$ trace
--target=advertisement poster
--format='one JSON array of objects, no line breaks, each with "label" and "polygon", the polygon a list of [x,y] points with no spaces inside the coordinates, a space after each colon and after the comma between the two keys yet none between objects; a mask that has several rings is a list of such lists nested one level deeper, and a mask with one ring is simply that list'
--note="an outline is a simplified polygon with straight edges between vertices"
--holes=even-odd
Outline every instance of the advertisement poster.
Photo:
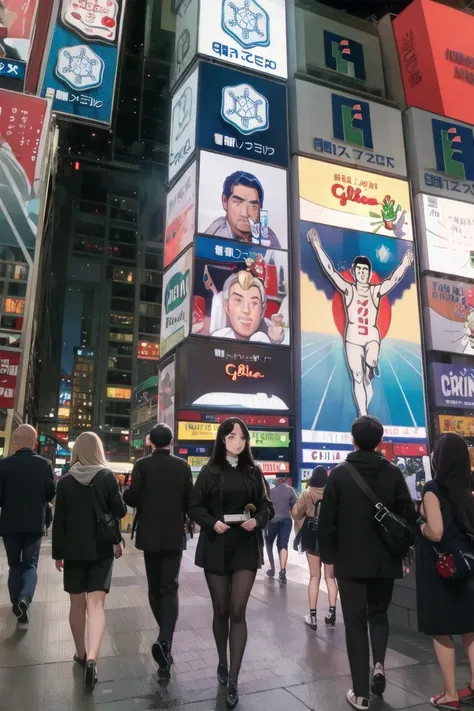
[{"label": "advertisement poster", "polygon": [[161,327],[160,352],[162,356],[184,339],[189,333],[190,318],[192,259],[192,250],[188,250],[163,274],[163,286]]},{"label": "advertisement poster", "polygon": [[137,359],[146,360],[153,360],[158,361],[160,356],[159,345],[160,344],[148,341],[140,340],[137,344]]},{"label": "advertisement poster", "polygon": [[[198,441],[215,440],[220,423],[178,422],[178,439],[181,441]],[[284,448],[289,447],[289,433],[278,431],[251,431],[251,446],[257,447],[278,448]]]},{"label": "advertisement poster", "polygon": [[448,408],[470,408],[474,407],[474,369],[470,360],[466,359],[463,363],[452,364],[434,363],[431,366],[431,372],[434,383],[435,399],[435,403],[437,407]]},{"label": "advertisement poster", "polygon": [[405,114],[405,133],[408,164],[415,194],[424,192],[467,202],[474,203],[474,130],[472,126],[464,124],[418,109],[410,109]]},{"label": "advertisement poster", "polygon": [[29,57],[32,40],[38,0],[1,0],[0,5],[0,88],[11,89],[17,91],[23,91],[26,68]]},{"label": "advertisement poster", "polygon": [[173,86],[186,71],[196,55],[197,51],[198,18],[199,6],[199,0],[186,0],[180,3],[176,16],[176,26],[174,56],[171,73],[171,86]]},{"label": "advertisement poster", "polygon": [[21,354],[18,352],[2,350],[0,352],[0,409],[10,409],[14,407],[15,393],[16,385]]},{"label": "advertisement poster", "polygon": [[380,171],[404,177],[407,175],[401,111],[376,102],[364,101],[355,95],[332,90],[331,88],[296,79],[296,100],[297,144],[294,151],[313,155],[318,158],[351,165],[372,171]]},{"label": "advertisement poster", "polygon": [[249,342],[279,345],[290,345],[290,331],[288,253],[281,251],[198,236],[195,241],[194,284],[192,307],[192,334]]},{"label": "advertisement poster", "polygon": [[425,299],[425,335],[427,348],[433,350],[474,355],[474,284],[433,277],[429,276],[423,279],[423,288]]},{"label": "advertisement poster", "polygon": [[207,149],[244,158],[287,167],[288,163],[288,144],[286,86],[281,83],[239,72],[234,69],[206,63],[200,65],[198,144],[201,149]]},{"label": "advertisement poster", "polygon": [[415,280],[413,245],[410,241],[386,237],[376,234],[321,225],[303,219],[300,224],[301,254],[301,327],[302,419],[303,441],[307,441],[306,431],[329,432],[328,441],[332,440],[334,433],[344,433],[343,441],[347,443],[352,421],[358,416],[369,414],[378,418],[387,429],[385,437],[392,435],[392,429],[408,439],[424,439],[426,435],[418,301]]},{"label": "advertisement poster", "polygon": [[93,5],[77,3],[73,0],[59,0],[57,14],[53,27],[49,50],[42,80],[41,95],[53,100],[53,111],[61,113],[84,121],[111,124],[121,30],[125,8],[125,0],[99,0]]},{"label": "advertisement poster", "polygon": [[199,54],[236,65],[243,69],[264,73],[287,79],[286,13],[285,0],[205,0],[201,5],[198,48]]},{"label": "advertisement poster", "polygon": [[288,249],[288,239],[287,174],[285,170],[240,159],[203,151],[200,155],[198,207],[198,232],[221,238],[234,239],[276,249]]},{"label": "advertisement poster", "polygon": [[459,417],[451,415],[439,415],[439,433],[453,432],[465,438],[474,438],[474,417]]},{"label": "advertisement poster", "polygon": [[0,90],[0,243],[2,254],[21,251],[24,258],[31,266],[35,245],[40,206],[39,195],[41,174],[51,110],[50,103],[43,99],[15,92]]},{"label": "advertisement poster", "polygon": [[131,428],[137,428],[142,424],[151,422],[156,423],[157,419],[158,381],[158,376],[155,375],[142,382],[138,387],[134,389],[132,397]]},{"label": "advertisement poster", "polygon": [[164,269],[192,242],[195,231],[196,187],[196,163],[194,162],[177,182],[167,195],[166,210],[166,223],[164,243]]},{"label": "advertisement poster", "polygon": [[290,349],[269,347],[245,343],[231,343],[189,339],[179,350],[177,355],[179,380],[177,387],[180,408],[232,410],[236,412],[250,410],[273,412],[289,412],[292,408],[292,388],[290,374]]},{"label": "advertisement poster", "polygon": [[468,203],[427,195],[418,195],[416,199],[418,213],[424,239],[420,240],[422,257],[422,269],[445,273],[461,277],[474,278],[474,206]]},{"label": "advertisement poster", "polygon": [[158,422],[166,424],[171,428],[174,434],[175,420],[175,361],[173,357],[170,361],[161,367],[158,378]]},{"label": "advertisement poster", "polygon": [[380,237],[387,236],[413,241],[412,215],[411,217],[409,184],[405,181],[376,174],[301,157],[298,159],[299,171],[299,187],[301,219],[317,223],[358,230],[375,234]]},{"label": "advertisement poster", "polygon": [[191,75],[175,94],[172,100],[171,113],[171,128],[169,162],[168,179],[172,180],[190,159],[196,147],[196,130],[198,87],[198,68]]}]

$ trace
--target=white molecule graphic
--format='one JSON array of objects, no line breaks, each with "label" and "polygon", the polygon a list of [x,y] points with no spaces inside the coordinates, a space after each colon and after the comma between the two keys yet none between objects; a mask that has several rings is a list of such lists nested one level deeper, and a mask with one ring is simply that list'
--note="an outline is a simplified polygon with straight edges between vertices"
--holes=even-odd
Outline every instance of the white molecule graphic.
[{"label": "white molecule graphic", "polygon": [[265,96],[256,91],[250,84],[243,84],[232,87],[223,87],[222,98],[221,115],[223,119],[238,129],[240,133],[247,135],[259,131],[265,131],[269,126],[269,108],[268,101]]},{"label": "white molecule graphic", "polygon": [[100,86],[102,83],[105,65],[103,60],[87,46],[83,45],[79,45],[74,47],[61,48],[58,53],[58,60],[56,68],[57,75],[67,83],[72,89],[82,89],[86,90]]},{"label": "white molecule graphic", "polygon": [[269,15],[259,3],[255,0],[244,0],[238,4],[232,0],[223,0],[222,13],[222,26],[225,32],[234,38],[242,46],[246,48],[250,48],[258,46],[268,46],[270,43],[270,26]]},{"label": "white molecule graphic", "polygon": [[173,111],[173,116],[172,120],[173,126],[173,139],[175,143],[180,138],[191,121],[192,115],[193,93],[191,87],[186,87],[182,94],[177,101]]}]

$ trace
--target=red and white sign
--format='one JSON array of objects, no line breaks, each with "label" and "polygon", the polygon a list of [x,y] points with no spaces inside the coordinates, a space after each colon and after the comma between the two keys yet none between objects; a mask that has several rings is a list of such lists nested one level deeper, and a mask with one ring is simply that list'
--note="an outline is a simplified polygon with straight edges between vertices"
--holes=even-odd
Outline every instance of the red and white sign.
[{"label": "red and white sign", "polygon": [[287,428],[289,425],[289,418],[272,415],[255,415],[233,414],[220,414],[204,413],[184,410],[178,412],[177,420],[182,421],[205,422],[213,423],[215,422],[220,423],[229,418],[234,417],[239,417],[249,427],[257,427]]},{"label": "red and white sign", "polygon": [[139,341],[137,348],[137,359],[155,360],[159,360],[159,344],[146,341]]},{"label": "red and white sign", "polygon": [[261,469],[264,475],[274,474],[287,475],[290,471],[290,467],[289,462],[277,461],[257,461],[256,463]]},{"label": "red and white sign", "polygon": [[314,463],[315,465],[319,463],[339,463],[344,461],[351,452],[353,450],[336,450],[314,449],[303,449],[302,461],[305,463]]},{"label": "red and white sign", "polygon": [[0,408],[5,409],[10,409],[14,407],[15,391],[21,354],[18,352],[0,350]]}]

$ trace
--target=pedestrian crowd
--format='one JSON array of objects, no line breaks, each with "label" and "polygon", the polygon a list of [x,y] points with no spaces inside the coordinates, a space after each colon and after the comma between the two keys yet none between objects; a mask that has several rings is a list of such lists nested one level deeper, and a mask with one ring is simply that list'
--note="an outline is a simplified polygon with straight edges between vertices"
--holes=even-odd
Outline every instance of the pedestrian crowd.
[{"label": "pedestrian crowd", "polygon": [[[299,498],[283,476],[270,489],[251,453],[249,429],[240,418],[229,418],[220,424],[212,455],[194,482],[187,462],[171,453],[173,433],[166,424],[157,424],[148,435],[152,454],[137,461],[122,493],[107,461],[100,438],[92,432],[83,432],[73,445],[70,470],[55,483],[51,462],[35,453],[37,431],[25,424],[14,431],[15,454],[0,461],[0,526],[9,565],[8,587],[13,613],[20,624],[28,624],[36,586],[39,554],[53,499],[52,555],[70,598],[70,626],[75,645],[74,663],[83,667],[85,688],[93,689],[98,680],[97,662],[105,629],[104,603],[111,586],[114,560],[122,556],[121,520],[130,506],[136,511],[133,527],[137,549],[143,551],[150,607],[160,631],[151,651],[162,676],[171,674],[173,639],[179,612],[178,589],[182,554],[194,523],[201,528],[194,561],[203,569],[213,607],[213,630],[218,658],[217,681],[224,687],[227,707],[233,710],[239,702],[238,679],[247,641],[246,607],[259,569],[263,566],[265,548],[269,565],[267,576],[286,586],[288,550],[294,522],[294,549],[306,555],[309,571],[307,633],[317,630],[319,593],[323,566],[329,605],[323,622],[330,628],[335,626],[338,593],[341,603],[352,682],[346,702],[359,711],[368,709],[370,696],[383,696],[386,687],[385,660],[389,636],[388,612],[396,580],[404,576],[406,556],[416,547],[416,577],[419,631],[431,637],[445,688],[430,700],[433,707],[456,711],[463,702],[474,702],[474,515],[469,452],[465,441],[455,433],[442,434],[436,441],[432,457],[432,480],[425,485],[420,509],[413,502],[401,470],[378,452],[385,431],[374,417],[362,416],[354,421],[351,432],[354,448],[345,461],[328,473],[323,466],[316,467]],[[455,635],[461,636],[472,676],[461,690],[456,685]],[[279,569],[277,576],[273,549],[276,541]]]}]

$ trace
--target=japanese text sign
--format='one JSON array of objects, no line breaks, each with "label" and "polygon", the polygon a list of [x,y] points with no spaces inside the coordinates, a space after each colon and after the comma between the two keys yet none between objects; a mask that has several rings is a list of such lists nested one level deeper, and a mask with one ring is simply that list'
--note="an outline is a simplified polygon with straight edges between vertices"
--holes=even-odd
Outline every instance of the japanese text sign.
[{"label": "japanese text sign", "polygon": [[171,124],[170,147],[168,176],[170,181],[177,175],[190,159],[196,147],[196,130],[198,87],[198,70],[197,68],[176,93],[172,99],[171,114]]},{"label": "japanese text sign", "polygon": [[[196,440],[203,441],[216,439],[219,423],[185,422],[178,422],[178,437],[179,441],[191,441]],[[265,431],[251,431],[251,446],[278,448],[284,448],[289,447],[289,432]]]},{"label": "japanese text sign", "polygon": [[21,353],[2,350],[0,353],[0,408],[5,409],[14,408],[15,392]]}]

